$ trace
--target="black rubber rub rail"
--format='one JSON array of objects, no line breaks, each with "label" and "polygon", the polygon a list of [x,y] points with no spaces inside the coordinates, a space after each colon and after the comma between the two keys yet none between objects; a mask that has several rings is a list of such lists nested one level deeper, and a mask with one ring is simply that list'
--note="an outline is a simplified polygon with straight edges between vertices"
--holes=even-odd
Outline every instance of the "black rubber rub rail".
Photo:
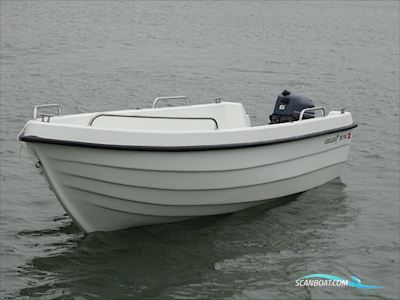
[{"label": "black rubber rub rail", "polygon": [[49,144],[79,147],[90,148],[116,150],[130,150],[141,151],[176,152],[199,151],[223,150],[247,148],[271,145],[296,141],[307,139],[329,134],[341,132],[355,128],[358,126],[355,122],[353,124],[346,126],[318,132],[302,135],[286,138],[272,140],[243,143],[208,145],[169,146],[155,146],[133,145],[128,145],[106,144],[74,141],[44,138],[30,135],[26,136],[20,136],[19,140],[24,142],[35,143]]}]

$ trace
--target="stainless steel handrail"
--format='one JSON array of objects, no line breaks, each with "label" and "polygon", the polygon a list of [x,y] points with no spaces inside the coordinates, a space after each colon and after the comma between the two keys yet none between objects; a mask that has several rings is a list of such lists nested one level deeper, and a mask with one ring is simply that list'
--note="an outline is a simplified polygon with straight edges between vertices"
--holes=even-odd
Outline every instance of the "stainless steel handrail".
[{"label": "stainless steel handrail", "polygon": [[304,113],[308,111],[312,111],[321,110],[323,112],[323,116],[326,116],[326,113],[324,108],[322,107],[314,107],[312,108],[307,108],[302,110],[299,117],[299,121],[301,121],[303,119]]},{"label": "stainless steel handrail", "polygon": [[33,117],[33,119],[38,119],[36,118],[41,117],[43,122],[44,120],[44,118],[47,117],[47,122],[49,122],[50,118],[54,116],[55,115],[47,114],[38,114],[39,109],[44,108],[57,108],[58,116],[61,116],[61,108],[59,104],[42,104],[44,105],[40,105],[34,106]]},{"label": "stainless steel handrail", "polygon": [[177,100],[184,99],[186,101],[186,105],[189,106],[190,106],[190,104],[189,100],[187,96],[172,96],[170,97],[160,97],[156,98],[153,102],[152,108],[155,108],[157,103],[161,100]]},{"label": "stainless steel handrail", "polygon": [[105,116],[106,117],[125,117],[140,118],[161,119],[168,119],[189,120],[208,120],[213,122],[215,126],[215,130],[219,128],[218,123],[215,118],[207,117],[171,117],[155,116],[151,116],[131,115],[121,115],[115,114],[99,113],[91,118],[88,124],[88,126],[92,126],[93,123],[97,118]]}]

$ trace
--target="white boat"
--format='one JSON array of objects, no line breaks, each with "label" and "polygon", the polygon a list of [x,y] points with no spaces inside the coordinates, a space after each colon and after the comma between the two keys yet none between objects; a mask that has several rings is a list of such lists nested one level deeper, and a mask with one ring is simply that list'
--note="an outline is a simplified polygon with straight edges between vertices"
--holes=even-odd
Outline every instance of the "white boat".
[{"label": "white boat", "polygon": [[[272,124],[252,127],[242,104],[238,103],[217,101],[210,104],[190,105],[186,96],[156,98],[153,108],[65,115],[61,115],[60,105],[54,104],[35,106],[33,119],[27,122],[18,138],[28,149],[45,179],[65,210],[84,232],[109,231],[144,225],[172,222],[196,217],[229,213],[245,209],[279,197],[306,191],[338,177],[348,157],[352,129],[356,127],[350,112],[332,111],[327,115],[322,107],[307,107],[298,112],[293,110],[297,98],[285,91],[278,99],[275,108],[275,114],[271,116]],[[188,102],[183,106],[156,108],[157,101],[180,97]],[[295,118],[280,123],[279,111],[283,117],[286,109]],[[52,115],[41,112],[55,108],[59,113]],[[313,113],[318,111],[324,112],[319,116]]]}]

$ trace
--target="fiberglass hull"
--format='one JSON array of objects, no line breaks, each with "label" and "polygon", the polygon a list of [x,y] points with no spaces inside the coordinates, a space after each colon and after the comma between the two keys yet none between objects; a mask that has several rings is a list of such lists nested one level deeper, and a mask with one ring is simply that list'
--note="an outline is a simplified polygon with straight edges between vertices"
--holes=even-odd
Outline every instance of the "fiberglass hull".
[{"label": "fiberglass hull", "polygon": [[118,230],[135,226],[171,222],[200,216],[230,213],[263,203],[271,199],[301,192],[313,188],[338,177],[348,155],[350,144],[350,137],[335,143],[327,142],[331,138],[342,136],[351,137],[351,128],[337,133],[324,135],[285,143],[236,149],[193,151],[143,151],[93,148],[42,143],[29,143],[29,147],[40,161],[44,176],[64,208],[75,221],[85,232]]}]

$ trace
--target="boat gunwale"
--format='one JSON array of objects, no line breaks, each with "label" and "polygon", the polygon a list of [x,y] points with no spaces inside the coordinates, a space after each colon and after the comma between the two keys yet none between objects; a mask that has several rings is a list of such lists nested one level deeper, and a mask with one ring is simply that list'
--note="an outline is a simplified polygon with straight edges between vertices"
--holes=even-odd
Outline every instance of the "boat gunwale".
[{"label": "boat gunwale", "polygon": [[133,145],[106,144],[100,143],[75,141],[40,137],[35,135],[20,135],[18,139],[23,142],[45,144],[61,145],[66,146],[89,148],[113,150],[138,151],[165,152],[178,152],[201,151],[230,150],[235,149],[259,147],[303,140],[329,134],[350,130],[355,128],[359,125],[354,122],[349,125],[311,133],[278,139],[252,142],[239,143],[221,144],[199,145],[166,146]]}]

